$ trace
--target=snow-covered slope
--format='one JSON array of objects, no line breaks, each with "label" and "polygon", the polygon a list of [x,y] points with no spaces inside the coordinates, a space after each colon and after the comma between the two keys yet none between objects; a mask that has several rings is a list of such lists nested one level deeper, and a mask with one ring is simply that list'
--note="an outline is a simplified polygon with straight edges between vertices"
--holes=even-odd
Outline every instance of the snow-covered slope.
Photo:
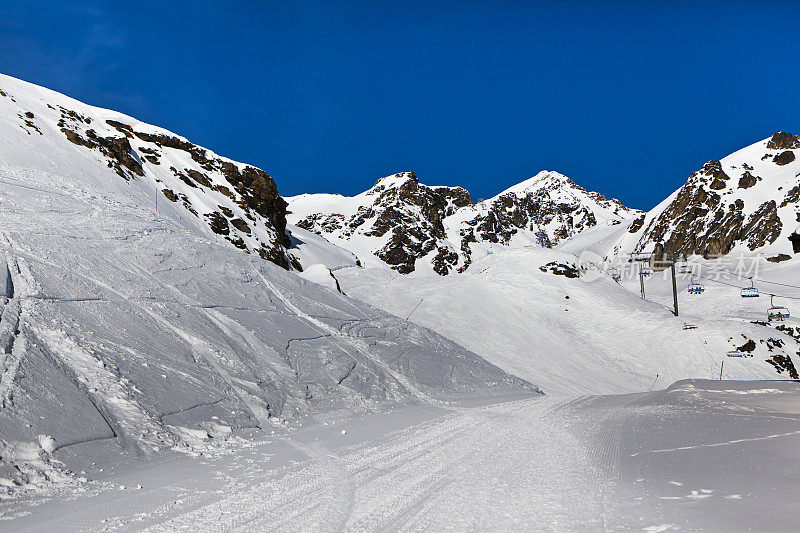
[{"label": "snow-covered slope", "polygon": [[759,252],[775,261],[787,260],[800,251],[800,236],[795,233],[800,221],[800,140],[796,135],[778,131],[771,137],[744,148],[720,160],[709,161],[699,170],[691,175],[682,187],[645,215],[639,217],[611,251],[620,254],[640,252],[689,256],[695,254],[710,257],[725,255],[737,249],[744,253]]},{"label": "snow-covered slope", "polygon": [[[226,439],[237,428],[258,427],[303,413],[413,402],[435,402],[465,395],[537,390],[442,336],[302,278],[214,236],[207,223],[220,220],[207,214],[228,210],[249,226],[248,251],[271,249],[284,256],[282,232],[269,207],[283,205],[266,174],[192,146],[173,146],[180,138],[112,112],[99,110],[4,76],[0,80],[0,270],[0,490],[45,483],[65,474],[57,460],[79,445],[85,457],[93,447],[146,454],[167,448],[192,451]],[[345,266],[355,264],[352,255],[300,230],[295,237],[297,250]],[[177,203],[153,200],[154,185],[181,195]],[[229,227],[228,240],[246,237]],[[254,179],[246,186],[237,180],[245,175]],[[197,183],[190,185],[167,167]],[[203,179],[192,173],[201,167]]]},{"label": "snow-covered slope", "polygon": [[289,198],[289,221],[355,253],[366,266],[388,265],[402,274],[418,271],[444,275],[455,271],[464,272],[476,257],[490,252],[495,245],[516,247],[534,244],[550,247],[591,227],[614,225],[640,214],[614,200],[610,200],[598,193],[586,191],[567,177],[555,172],[543,171],[488,200],[475,204],[467,191],[459,187],[431,187],[421,184],[414,173],[404,172],[379,179],[371,189],[354,197],[329,194],[306,194]]},{"label": "snow-covered slope", "polygon": [[[688,295],[689,274],[679,276],[678,282],[681,316],[672,316],[671,281],[661,272],[647,279],[648,300],[639,299],[638,277],[624,277],[619,284],[603,273],[581,272],[579,259],[574,254],[537,247],[498,250],[476,261],[463,275],[443,277],[402,276],[387,269],[342,269],[336,274],[344,291],[383,309],[429,327],[468,348],[517,376],[535,380],[547,394],[625,393],[659,388],[683,378],[718,378],[723,360],[725,376],[732,379],[790,378],[800,362],[800,320],[791,317],[784,323],[765,324],[768,298],[742,299],[736,286],[744,284],[733,273],[736,264],[716,265],[721,283],[707,282],[703,295]],[[797,267],[788,263],[766,266],[762,269],[763,278],[790,284]],[[725,354],[743,346],[752,357],[730,358]],[[795,317],[800,316],[799,299],[784,302]],[[687,322],[697,329],[683,329]],[[790,293],[800,297],[800,289]]]},{"label": "snow-covered slope", "polygon": [[157,206],[160,213],[177,221],[195,234],[211,236],[286,267],[292,258],[285,253],[289,242],[286,235],[285,202],[279,195],[273,179],[261,169],[227,159],[166,130],[142,122],[120,113],[88,105],[53,91],[0,74],[0,161],[21,168],[39,170],[101,186],[105,190],[121,193],[142,203]]}]

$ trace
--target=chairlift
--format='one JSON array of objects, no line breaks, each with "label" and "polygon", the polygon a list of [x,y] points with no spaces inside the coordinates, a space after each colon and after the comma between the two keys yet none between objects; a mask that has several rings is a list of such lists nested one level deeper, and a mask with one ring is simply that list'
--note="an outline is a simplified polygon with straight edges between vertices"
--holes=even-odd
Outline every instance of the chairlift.
[{"label": "chairlift", "polygon": [[767,311],[768,319],[770,321],[776,320],[781,321],[789,317],[790,314],[787,308],[779,306],[774,306],[773,301],[774,295],[770,295],[770,307]]},{"label": "chairlift", "polygon": [[679,273],[682,274],[692,273],[693,269],[691,265],[685,262],[680,265],[679,269]]},{"label": "chairlift", "polygon": [[651,275],[652,273],[652,269],[647,265],[642,265],[641,270],[641,274],[646,277]]},{"label": "chairlift", "polygon": [[751,280],[751,287],[746,287],[741,289],[741,297],[744,298],[759,297],[760,295],[758,289],[754,287],[752,277]]},{"label": "chairlift", "polygon": [[688,294],[700,294],[704,292],[704,285],[698,282],[694,282],[693,276],[688,287]]},{"label": "chairlift", "polygon": [[737,350],[732,350],[734,351],[728,351],[726,354],[727,357],[736,357],[740,358],[745,357],[745,353]]},{"label": "chairlift", "polygon": [[684,323],[683,328],[683,330],[691,330],[698,329],[698,326],[694,324]]}]

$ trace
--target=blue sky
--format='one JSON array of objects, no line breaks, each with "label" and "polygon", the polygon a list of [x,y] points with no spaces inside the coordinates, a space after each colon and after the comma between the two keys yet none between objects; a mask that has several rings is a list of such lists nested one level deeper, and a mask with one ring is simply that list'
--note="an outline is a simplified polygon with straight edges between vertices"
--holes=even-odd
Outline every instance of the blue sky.
[{"label": "blue sky", "polygon": [[0,71],[97,105],[115,109],[169,129],[229,157],[259,166],[273,175],[283,195],[311,192],[359,193],[378,177],[402,170],[415,170],[425,184],[465,185],[477,199],[488,197],[542,169],[559,170],[584,186],[618,198],[632,207],[648,208],[661,201],[708,159],[718,158],[780,130],[800,131],[800,71],[796,58],[800,2],[633,2],[435,1],[181,2],[66,2],[41,0],[0,2]]}]

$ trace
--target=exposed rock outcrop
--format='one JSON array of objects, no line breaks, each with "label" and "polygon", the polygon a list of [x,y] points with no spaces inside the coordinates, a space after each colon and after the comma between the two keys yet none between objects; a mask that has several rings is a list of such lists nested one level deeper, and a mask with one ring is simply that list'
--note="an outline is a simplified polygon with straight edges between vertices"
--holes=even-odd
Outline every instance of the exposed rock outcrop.
[{"label": "exposed rock outcrop", "polygon": [[781,150],[794,149],[800,148],[800,137],[790,133],[782,131],[775,132],[766,145],[767,149]]},{"label": "exposed rock outcrop", "polygon": [[296,222],[297,226],[319,234],[346,240],[367,238],[378,246],[372,249],[372,253],[397,271],[405,274],[415,271],[417,260],[430,256],[430,262],[434,271],[442,275],[449,273],[458,262],[458,253],[447,241],[444,220],[463,207],[473,205],[472,198],[465,189],[458,187],[431,187],[421,184],[414,172],[403,172],[379,179],[371,189],[356,198],[356,203],[343,210],[348,212],[315,212],[306,214]]},{"label": "exposed rock outcrop", "polygon": [[[721,161],[712,160],[690,176],[687,181],[672,197],[671,201],[650,213],[639,225],[638,220],[630,229],[637,240],[630,252],[653,252],[670,256],[685,256],[696,254],[709,257],[727,254],[738,244],[753,252],[772,245],[772,257],[783,258],[789,250],[779,239],[788,222],[800,217],[800,196],[799,167],[793,150],[800,149],[800,142],[795,135],[777,131],[772,137],[732,154]],[[742,169],[737,186],[732,188],[727,170]],[[784,150],[775,156],[763,157],[765,149]],[[792,241],[794,254],[800,252],[800,247],[790,235],[785,236]],[[776,173],[775,162],[783,169]],[[618,249],[626,249],[621,244]]]}]

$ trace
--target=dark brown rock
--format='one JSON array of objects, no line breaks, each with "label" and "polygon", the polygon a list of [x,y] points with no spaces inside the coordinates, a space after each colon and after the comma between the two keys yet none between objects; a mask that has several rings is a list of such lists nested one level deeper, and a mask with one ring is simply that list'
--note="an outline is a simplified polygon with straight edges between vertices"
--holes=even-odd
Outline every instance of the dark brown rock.
[{"label": "dark brown rock", "polygon": [[232,225],[240,231],[247,234],[251,234],[251,230],[249,226],[242,218],[236,218],[230,221],[231,225]]},{"label": "dark brown rock", "polygon": [[778,216],[776,202],[772,200],[762,204],[750,217],[746,225],[742,228],[740,239],[746,241],[750,250],[754,250],[763,246],[774,242],[780,234],[782,228],[782,224]]},{"label": "dark brown rock", "polygon": [[790,256],[786,254],[779,254],[779,255],[771,257],[766,258],[766,260],[773,263],[777,263],[785,261],[791,259],[791,256]]},{"label": "dark brown rock", "polygon": [[162,191],[165,197],[169,200],[173,202],[177,202],[178,201],[178,197],[176,193],[170,189],[166,188],[162,190]]},{"label": "dark brown rock", "polygon": [[772,137],[768,142],[766,146],[768,149],[783,150],[795,149],[800,148],[800,138],[796,135],[783,131],[775,132]]},{"label": "dark brown rock", "polygon": [[641,229],[644,223],[645,219],[645,214],[642,214],[642,215],[636,218],[633,222],[629,228],[628,232],[631,233],[635,233]]},{"label": "dark brown rock", "polygon": [[580,271],[573,265],[556,262],[554,261],[540,267],[541,272],[549,272],[555,275],[564,276],[568,278],[580,278]]},{"label": "dark brown rock", "polygon": [[741,176],[738,183],[738,187],[742,189],[746,189],[754,186],[757,182],[759,178],[751,174],[750,171],[745,171]]},{"label": "dark brown rock", "polygon": [[796,233],[791,233],[788,238],[792,244],[793,248],[793,253],[800,253],[800,234]]},{"label": "dark brown rock", "polygon": [[217,212],[213,212],[205,215],[209,221],[209,227],[216,233],[222,235],[229,235],[230,231],[227,219]]},{"label": "dark brown rock", "polygon": [[773,160],[774,163],[781,166],[789,164],[795,160],[795,156],[794,152],[790,150],[787,150],[775,156]]}]

